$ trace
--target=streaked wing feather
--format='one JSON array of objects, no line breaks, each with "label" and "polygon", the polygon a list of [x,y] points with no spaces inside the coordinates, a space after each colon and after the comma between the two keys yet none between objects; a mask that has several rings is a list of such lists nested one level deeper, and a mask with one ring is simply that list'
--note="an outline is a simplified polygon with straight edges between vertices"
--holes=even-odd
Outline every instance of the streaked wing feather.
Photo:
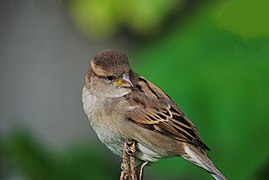
[{"label": "streaked wing feather", "polygon": [[195,127],[193,123],[188,119],[171,99],[170,97],[157,87],[142,77],[140,77],[138,83],[139,88],[138,88],[128,95],[127,99],[128,99],[132,107],[128,114],[128,118],[139,125],[150,129],[158,132],[175,139],[186,142],[191,143],[205,150],[209,150],[209,148],[201,141],[200,136]]}]

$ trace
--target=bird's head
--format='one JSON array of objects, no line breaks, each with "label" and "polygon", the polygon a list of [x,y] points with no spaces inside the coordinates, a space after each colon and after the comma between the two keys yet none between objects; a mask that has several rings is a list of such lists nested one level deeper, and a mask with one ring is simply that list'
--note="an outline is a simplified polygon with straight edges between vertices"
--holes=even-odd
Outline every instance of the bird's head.
[{"label": "bird's head", "polygon": [[91,61],[89,67],[88,71],[86,75],[86,87],[90,89],[90,91],[96,95],[108,97],[120,97],[125,95],[129,93],[134,85],[129,75],[132,74],[128,61],[128,57],[122,52],[115,50],[108,49],[98,53]]}]

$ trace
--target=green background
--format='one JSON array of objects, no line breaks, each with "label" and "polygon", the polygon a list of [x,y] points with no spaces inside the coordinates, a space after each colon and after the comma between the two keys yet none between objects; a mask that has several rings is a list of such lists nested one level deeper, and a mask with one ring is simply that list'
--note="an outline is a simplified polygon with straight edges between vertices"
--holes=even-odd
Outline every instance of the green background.
[{"label": "green background", "polygon": [[[129,50],[129,59],[133,69],[165,91],[179,106],[194,123],[200,132],[202,139],[213,151],[207,153],[219,169],[230,179],[267,179],[269,164],[269,117],[268,113],[269,103],[269,3],[265,0],[256,1],[244,0],[214,1],[197,2],[156,0],[147,1],[141,1],[81,0],[71,0],[64,3],[75,27],[83,34],[81,38],[104,42],[122,34],[135,44],[134,48]],[[110,153],[101,151],[95,147],[106,148],[100,145],[82,143],[72,144],[60,152],[41,143],[35,136],[26,129],[15,128],[12,132],[0,139],[1,167],[3,173],[8,174],[13,168],[20,172],[25,179],[118,179],[119,175],[120,159]],[[146,179],[212,179],[210,175],[180,158],[171,158],[162,160],[145,168]]]}]

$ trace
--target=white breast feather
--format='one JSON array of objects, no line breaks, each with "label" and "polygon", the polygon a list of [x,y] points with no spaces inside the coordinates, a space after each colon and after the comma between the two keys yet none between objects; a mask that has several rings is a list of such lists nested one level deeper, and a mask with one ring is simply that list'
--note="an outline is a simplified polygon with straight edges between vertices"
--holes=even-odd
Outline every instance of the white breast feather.
[{"label": "white breast feather", "polygon": [[[99,99],[95,96],[91,95],[90,91],[85,87],[83,87],[82,94],[82,96],[83,108],[93,128],[101,141],[113,152],[118,155],[121,155],[122,151],[123,142],[121,137],[118,137],[115,132],[111,131],[111,129],[118,129],[116,128],[107,128],[114,124],[109,121],[111,121],[111,117],[107,115],[106,114],[104,110],[103,104],[102,100]],[[160,157],[158,154],[153,151],[142,144],[141,143],[137,143],[137,157],[145,161],[157,161]]]}]

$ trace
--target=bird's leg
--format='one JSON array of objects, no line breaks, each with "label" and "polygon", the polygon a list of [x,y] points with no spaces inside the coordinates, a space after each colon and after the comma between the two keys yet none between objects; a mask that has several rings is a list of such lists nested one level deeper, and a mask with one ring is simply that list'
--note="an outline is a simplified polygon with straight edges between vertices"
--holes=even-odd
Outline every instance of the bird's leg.
[{"label": "bird's leg", "polygon": [[120,180],[137,180],[137,177],[135,169],[135,157],[134,159],[135,151],[135,142],[133,141],[126,140],[125,142],[124,140],[122,156],[123,161],[121,165],[122,172],[121,173]]},{"label": "bird's leg", "polygon": [[138,180],[143,180],[143,172],[144,168],[148,163],[148,161],[144,161],[140,163],[136,168],[136,173],[138,177]]}]

